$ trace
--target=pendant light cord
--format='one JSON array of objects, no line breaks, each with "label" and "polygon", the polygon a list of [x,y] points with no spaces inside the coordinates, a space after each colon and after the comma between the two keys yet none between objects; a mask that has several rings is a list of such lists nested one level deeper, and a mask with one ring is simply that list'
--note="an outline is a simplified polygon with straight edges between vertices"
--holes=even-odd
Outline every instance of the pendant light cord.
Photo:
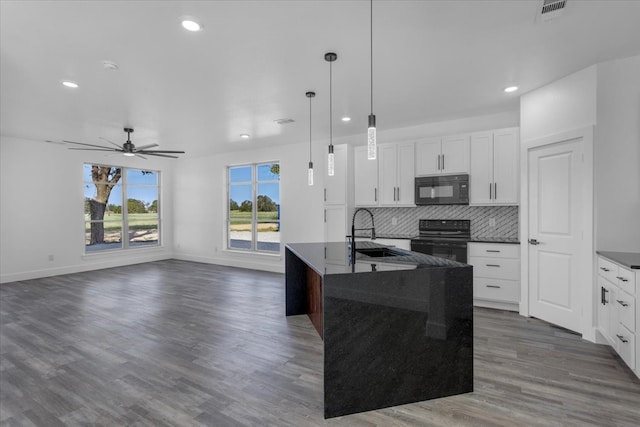
[{"label": "pendant light cord", "polygon": [[309,161],[311,164],[312,160],[312,111],[311,100],[311,96],[309,96],[309,118],[310,116],[309,124],[310,122],[309,131],[309,154],[310,152]]},{"label": "pendant light cord", "polygon": [[330,89],[329,93],[330,97],[330,146],[333,146],[332,141],[332,61],[330,61]]},{"label": "pendant light cord", "polygon": [[371,102],[371,114],[373,114],[373,0],[370,0],[370,70]]}]

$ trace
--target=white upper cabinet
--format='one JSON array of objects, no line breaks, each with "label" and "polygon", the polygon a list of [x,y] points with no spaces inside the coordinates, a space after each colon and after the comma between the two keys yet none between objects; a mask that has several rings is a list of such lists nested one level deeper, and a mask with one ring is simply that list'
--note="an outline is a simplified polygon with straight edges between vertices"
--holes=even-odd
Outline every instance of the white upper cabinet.
[{"label": "white upper cabinet", "polygon": [[367,157],[367,146],[359,146],[354,148],[354,178],[355,206],[378,206],[378,160],[369,160]]},{"label": "white upper cabinet", "polygon": [[483,205],[518,205],[518,183],[519,179],[518,154],[519,128],[508,128],[492,131],[475,133],[471,136],[470,153],[470,204]]},{"label": "white upper cabinet", "polygon": [[346,197],[347,175],[348,171],[347,166],[347,144],[343,144],[339,145],[334,145],[334,176],[327,175],[326,159],[325,155],[324,181],[325,179],[324,200],[325,204],[330,205],[342,205],[346,203]]},{"label": "white upper cabinet", "polygon": [[379,162],[378,167],[379,204],[382,206],[396,206],[401,205],[410,206],[414,206],[415,159],[414,161],[415,147],[414,142],[404,142],[402,143],[381,144],[378,149]]},{"label": "white upper cabinet", "polygon": [[418,176],[440,174],[460,174],[469,173],[469,146],[470,136],[466,134],[424,139],[417,142],[415,149],[416,154],[415,173]]}]

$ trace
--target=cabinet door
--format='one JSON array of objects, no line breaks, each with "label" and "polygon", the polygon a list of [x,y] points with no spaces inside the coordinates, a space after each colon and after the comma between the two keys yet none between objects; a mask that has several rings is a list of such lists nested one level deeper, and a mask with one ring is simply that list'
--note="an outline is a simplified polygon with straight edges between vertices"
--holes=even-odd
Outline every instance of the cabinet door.
[{"label": "cabinet door", "polygon": [[519,200],[519,156],[518,144],[519,138],[519,132],[517,128],[494,131],[493,142],[493,161],[494,203],[503,204],[518,204]]},{"label": "cabinet door", "polygon": [[396,184],[397,178],[397,144],[382,144],[378,146],[378,179],[379,197],[380,205],[385,206],[396,205],[396,200],[397,188]]},{"label": "cabinet door", "polygon": [[600,333],[607,339],[609,343],[615,343],[612,339],[612,309],[613,305],[611,302],[613,301],[611,291],[611,287],[604,278],[598,275],[598,289],[597,300],[598,304],[597,311],[597,326]]},{"label": "cabinet door", "polygon": [[346,241],[347,230],[346,219],[346,209],[345,205],[334,205],[325,207],[325,242],[342,242]]},{"label": "cabinet door", "polygon": [[[335,172],[334,176],[328,176],[327,171],[326,164],[324,169],[325,191],[324,197],[325,201],[325,204],[346,204],[346,198],[347,166],[347,144],[334,145]],[[326,155],[325,157],[325,164],[326,162]]]},{"label": "cabinet door", "polygon": [[430,175],[440,173],[441,143],[441,138],[429,138],[417,142],[415,148],[416,155],[415,164],[415,173],[417,176],[426,175]]},{"label": "cabinet door", "polygon": [[377,173],[378,169],[377,160],[369,160],[367,157],[367,146],[359,146],[354,149],[354,173],[355,181],[354,185],[355,193],[355,206],[374,206],[378,204]]},{"label": "cabinet door", "polygon": [[458,173],[469,173],[469,153],[470,139],[469,135],[458,135],[456,136],[447,136],[442,139],[442,149],[441,172],[449,174]]},{"label": "cabinet door", "polygon": [[412,142],[407,142],[405,143],[399,143],[397,147],[397,193],[396,200],[399,205],[415,205],[415,144]]},{"label": "cabinet door", "polygon": [[470,204],[493,204],[493,199],[493,134],[490,132],[472,134],[470,146]]}]

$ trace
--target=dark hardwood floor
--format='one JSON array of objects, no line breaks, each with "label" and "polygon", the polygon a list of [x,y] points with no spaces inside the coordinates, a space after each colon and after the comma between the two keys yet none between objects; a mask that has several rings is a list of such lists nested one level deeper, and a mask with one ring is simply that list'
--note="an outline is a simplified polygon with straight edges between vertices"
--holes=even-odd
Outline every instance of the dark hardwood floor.
[{"label": "dark hardwood floor", "polygon": [[402,426],[557,425],[638,426],[640,422],[640,381],[608,347],[592,344],[575,335],[541,321],[506,312],[483,309],[475,309],[475,391],[468,394],[326,420],[322,417],[322,342],[307,316],[284,317],[284,275],[172,260],[0,285],[0,426],[115,425],[152,426]]}]

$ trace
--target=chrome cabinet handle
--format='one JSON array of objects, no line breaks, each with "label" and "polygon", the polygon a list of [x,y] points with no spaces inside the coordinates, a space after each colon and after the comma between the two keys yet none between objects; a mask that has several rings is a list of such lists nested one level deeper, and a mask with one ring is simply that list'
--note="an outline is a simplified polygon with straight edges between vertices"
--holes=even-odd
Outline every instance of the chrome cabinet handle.
[{"label": "chrome cabinet handle", "polygon": [[437,162],[437,169],[440,170],[440,159],[441,155],[438,155]]},{"label": "chrome cabinet handle", "polygon": [[600,267],[600,269],[606,272],[609,272],[610,270],[604,267]]},{"label": "chrome cabinet handle", "polygon": [[489,183],[490,195],[490,201],[493,197],[492,196],[492,185],[493,184]]},{"label": "chrome cabinet handle", "polygon": [[442,169],[444,172],[445,168],[445,156],[446,155],[442,154]]},{"label": "chrome cabinet handle", "polygon": [[532,245],[538,245],[541,243],[536,240],[538,239],[529,239],[529,243]]},{"label": "chrome cabinet handle", "polygon": [[498,250],[486,250],[486,252],[495,253],[499,253],[502,251]]},{"label": "chrome cabinet handle", "polygon": [[324,188],[324,199],[325,203],[327,199],[327,190],[328,189]]},{"label": "chrome cabinet handle", "polygon": [[620,300],[616,300],[616,302],[620,304],[620,305],[624,307],[628,307],[629,305],[629,304],[625,302]]},{"label": "chrome cabinet handle", "polygon": [[500,265],[494,264],[486,264],[487,267],[500,267]]},{"label": "chrome cabinet handle", "polygon": [[491,288],[501,288],[501,286],[497,285],[486,285],[486,287]]},{"label": "chrome cabinet handle", "polygon": [[374,201],[377,202],[377,188],[378,187],[374,188]]},{"label": "chrome cabinet handle", "polygon": [[617,276],[615,277],[623,282],[628,282],[628,279],[625,278],[621,276]]},{"label": "chrome cabinet handle", "polygon": [[617,334],[616,333],[617,338],[624,343],[627,343],[628,341],[628,340],[624,338],[624,336]]},{"label": "chrome cabinet handle", "polygon": [[397,201],[400,201],[400,187],[397,187]]}]

